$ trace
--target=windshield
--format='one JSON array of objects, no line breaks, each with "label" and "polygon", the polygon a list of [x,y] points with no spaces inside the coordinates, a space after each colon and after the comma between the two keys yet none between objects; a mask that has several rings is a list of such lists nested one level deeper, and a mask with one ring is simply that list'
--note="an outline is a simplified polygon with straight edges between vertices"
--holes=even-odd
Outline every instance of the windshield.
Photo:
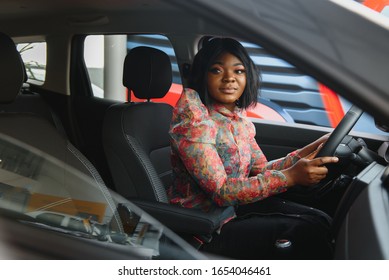
[{"label": "windshield", "polygon": [[177,236],[133,204],[116,194],[111,194],[97,174],[89,176],[67,164],[37,149],[8,136],[0,134],[0,205],[1,213],[8,212],[14,213],[13,217],[30,225],[83,238],[91,239],[109,244],[120,244],[130,248],[143,258],[171,258],[167,253],[175,251],[174,257],[193,258],[197,253]]}]

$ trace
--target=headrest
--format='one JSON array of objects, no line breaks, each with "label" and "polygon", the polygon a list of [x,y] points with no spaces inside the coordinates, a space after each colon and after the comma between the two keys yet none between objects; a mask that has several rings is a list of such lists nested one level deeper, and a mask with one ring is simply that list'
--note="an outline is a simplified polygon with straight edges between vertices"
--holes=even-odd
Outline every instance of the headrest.
[{"label": "headrest", "polygon": [[145,47],[142,46],[131,49],[127,55],[124,62],[123,79],[123,85],[133,92],[136,97],[142,99],[163,98],[170,88],[172,83],[172,69],[169,56],[165,53],[155,48]]},{"label": "headrest", "polygon": [[0,103],[11,103],[16,97],[19,93],[25,79],[25,69],[20,55],[16,48],[15,44],[11,38],[5,34],[0,32]]}]

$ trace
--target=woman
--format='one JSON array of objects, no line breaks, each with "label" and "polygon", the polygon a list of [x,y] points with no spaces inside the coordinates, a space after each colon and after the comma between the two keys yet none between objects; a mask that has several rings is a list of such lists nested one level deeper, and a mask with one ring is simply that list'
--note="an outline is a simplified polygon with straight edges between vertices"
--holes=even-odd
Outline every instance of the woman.
[{"label": "woman", "polygon": [[331,249],[328,243],[329,217],[321,211],[280,199],[274,196],[296,185],[310,186],[318,183],[327,175],[327,169],[323,164],[337,162],[337,157],[313,158],[327,137],[327,135],[301,149],[295,151],[281,159],[268,162],[255,140],[255,127],[245,116],[245,110],[256,103],[259,86],[259,73],[243,46],[237,41],[227,38],[215,38],[202,48],[194,58],[189,81],[189,88],[185,89],[174,110],[170,131],[172,151],[173,185],[169,191],[170,203],[190,208],[200,208],[206,211],[213,207],[234,205],[237,214],[228,219],[210,243],[203,246],[203,250],[235,258],[253,259],[268,258],[287,258],[275,244],[280,239],[290,240],[293,250],[291,258],[331,258]]}]

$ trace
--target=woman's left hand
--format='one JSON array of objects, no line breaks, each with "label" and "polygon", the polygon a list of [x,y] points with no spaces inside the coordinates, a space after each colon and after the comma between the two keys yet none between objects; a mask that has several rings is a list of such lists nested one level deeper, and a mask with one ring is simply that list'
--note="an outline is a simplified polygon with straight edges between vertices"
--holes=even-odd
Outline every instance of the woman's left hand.
[{"label": "woman's left hand", "polygon": [[301,149],[300,150],[298,153],[301,158],[313,159],[328,139],[330,135],[330,133],[324,135],[308,145]]}]

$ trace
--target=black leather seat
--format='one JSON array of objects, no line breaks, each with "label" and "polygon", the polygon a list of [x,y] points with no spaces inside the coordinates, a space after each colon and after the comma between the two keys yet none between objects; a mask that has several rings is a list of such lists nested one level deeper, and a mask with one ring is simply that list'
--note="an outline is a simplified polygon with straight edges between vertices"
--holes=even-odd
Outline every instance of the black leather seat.
[{"label": "black leather seat", "polygon": [[[168,202],[164,186],[171,184],[170,173],[170,152],[168,132],[173,109],[169,104],[149,102],[134,103],[116,104],[110,107],[106,113],[103,126],[103,142],[116,190],[125,197],[141,197],[148,200],[164,202]],[[155,49],[140,47],[132,50],[126,57],[124,64],[123,85],[132,90],[137,98],[148,100],[152,98],[161,98],[167,93],[171,85],[172,75],[170,60],[167,55]]]},{"label": "black leather seat", "polygon": [[205,213],[199,210],[182,208],[168,203],[166,188],[171,185],[170,141],[168,133],[172,116],[172,107],[168,104],[153,102],[149,99],[156,99],[164,97],[171,85],[172,79],[172,72],[171,63],[168,55],[161,51],[150,47],[138,47],[131,50],[127,55],[124,63],[123,84],[138,98],[148,100],[144,102],[115,104],[108,109],[105,116],[103,127],[103,143],[108,162],[115,186],[116,191],[138,205],[171,229],[185,238],[194,236],[203,241],[209,241],[213,233],[219,226],[226,216],[231,215],[233,208],[219,208],[210,213]]}]

